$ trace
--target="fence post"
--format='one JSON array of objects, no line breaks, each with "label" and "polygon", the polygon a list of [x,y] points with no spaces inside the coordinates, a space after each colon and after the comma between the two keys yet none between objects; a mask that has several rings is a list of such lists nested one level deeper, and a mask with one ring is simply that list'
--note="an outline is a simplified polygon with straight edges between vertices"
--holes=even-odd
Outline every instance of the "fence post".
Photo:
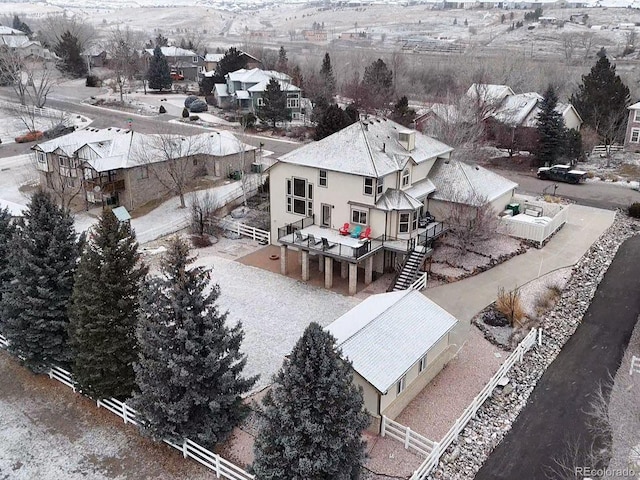
[{"label": "fence post", "polygon": [[123,419],[125,424],[127,424],[127,409],[125,404],[123,403],[122,403]]},{"label": "fence post", "polygon": [[[385,436],[386,422],[386,416],[384,415],[382,415],[381,424],[381,437],[383,437]],[[631,364],[633,365],[633,363]],[[633,368],[633,366],[631,367]]]},{"label": "fence post", "polygon": [[183,457],[186,458],[188,457],[188,450],[187,443],[187,439],[184,439],[183,442]]},{"label": "fence post", "polygon": [[405,441],[404,443],[405,449],[407,449],[409,448],[411,429],[408,427],[406,427],[405,437]]},{"label": "fence post", "polygon": [[215,458],[216,462],[215,464],[216,470],[216,477],[219,478],[220,478],[221,474],[220,469],[220,456],[218,455],[217,454]]},{"label": "fence post", "polygon": [[537,331],[538,340],[537,338],[538,347],[542,345],[542,328],[538,328]]}]

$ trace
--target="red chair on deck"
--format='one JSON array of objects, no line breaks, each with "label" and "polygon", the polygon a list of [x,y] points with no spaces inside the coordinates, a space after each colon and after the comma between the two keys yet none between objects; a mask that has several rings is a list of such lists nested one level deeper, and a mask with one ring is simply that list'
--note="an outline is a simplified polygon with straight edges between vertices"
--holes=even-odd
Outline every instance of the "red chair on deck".
[{"label": "red chair on deck", "polygon": [[360,239],[369,239],[371,234],[371,229],[372,228],[368,227],[360,234]]},{"label": "red chair on deck", "polygon": [[339,230],[340,235],[346,236],[350,234],[349,230],[350,228],[350,224],[348,223],[344,223],[344,224]]}]

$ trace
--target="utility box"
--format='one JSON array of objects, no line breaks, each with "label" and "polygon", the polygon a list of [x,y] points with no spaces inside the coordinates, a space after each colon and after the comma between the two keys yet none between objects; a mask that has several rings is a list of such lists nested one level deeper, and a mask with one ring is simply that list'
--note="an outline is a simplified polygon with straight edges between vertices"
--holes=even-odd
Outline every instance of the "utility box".
[{"label": "utility box", "polygon": [[506,208],[507,210],[511,210],[513,213],[513,215],[517,215],[519,214],[520,204],[518,203],[509,203]]}]

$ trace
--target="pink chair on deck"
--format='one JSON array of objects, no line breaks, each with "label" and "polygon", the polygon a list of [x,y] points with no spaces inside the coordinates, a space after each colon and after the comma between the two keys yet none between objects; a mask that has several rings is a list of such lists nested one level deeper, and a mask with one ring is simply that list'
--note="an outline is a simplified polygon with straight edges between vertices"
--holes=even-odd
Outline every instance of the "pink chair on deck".
[{"label": "pink chair on deck", "polygon": [[359,238],[362,239],[369,239],[371,234],[371,229],[372,228],[368,227],[364,230],[365,231],[361,233]]},{"label": "pink chair on deck", "polygon": [[339,234],[345,236],[349,235],[350,224],[348,223],[344,223],[344,224],[339,230]]}]

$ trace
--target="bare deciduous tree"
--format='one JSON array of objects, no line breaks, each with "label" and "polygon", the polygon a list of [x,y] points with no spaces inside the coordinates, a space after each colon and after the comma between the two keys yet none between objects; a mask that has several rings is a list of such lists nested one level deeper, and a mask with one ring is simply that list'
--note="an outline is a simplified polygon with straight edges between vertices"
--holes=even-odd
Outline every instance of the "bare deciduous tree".
[{"label": "bare deciduous tree", "polygon": [[453,246],[463,255],[467,253],[469,247],[475,243],[488,240],[496,236],[499,221],[496,213],[487,198],[481,195],[474,193],[463,194],[455,195],[451,202],[446,220],[449,225],[449,237],[452,241]]},{"label": "bare deciduous tree", "polygon": [[82,20],[79,16],[52,15],[43,18],[34,23],[38,31],[38,37],[45,46],[52,48],[58,43],[65,32],[68,32],[77,39],[82,50],[86,49],[96,36],[96,31],[92,24]]},{"label": "bare deciduous tree", "polygon": [[141,64],[137,50],[141,49],[142,45],[142,39],[139,35],[135,35],[128,27],[122,30],[119,27],[111,32],[107,50],[111,57],[109,64],[115,75],[115,81],[122,103],[125,86],[132,81],[136,73],[139,73]]},{"label": "bare deciduous tree", "polygon": [[214,213],[222,206],[220,199],[215,192],[207,191],[204,192],[194,192],[190,197],[191,221],[191,227],[192,233],[200,236],[213,234],[215,227]]}]

